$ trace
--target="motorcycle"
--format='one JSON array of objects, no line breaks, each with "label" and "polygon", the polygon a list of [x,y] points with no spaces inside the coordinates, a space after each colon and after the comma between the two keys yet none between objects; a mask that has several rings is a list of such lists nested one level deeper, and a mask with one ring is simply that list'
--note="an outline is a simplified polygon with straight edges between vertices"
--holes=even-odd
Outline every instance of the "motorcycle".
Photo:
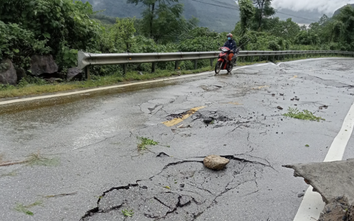
[{"label": "motorcycle", "polygon": [[239,48],[236,49],[236,53],[234,53],[234,55],[231,61],[232,62],[228,62],[228,57],[231,50],[227,47],[221,47],[220,49],[221,51],[218,57],[218,60],[215,66],[215,75],[219,74],[221,70],[227,70],[227,74],[231,74],[231,72],[233,68],[236,63],[237,57],[238,51],[239,53]]}]

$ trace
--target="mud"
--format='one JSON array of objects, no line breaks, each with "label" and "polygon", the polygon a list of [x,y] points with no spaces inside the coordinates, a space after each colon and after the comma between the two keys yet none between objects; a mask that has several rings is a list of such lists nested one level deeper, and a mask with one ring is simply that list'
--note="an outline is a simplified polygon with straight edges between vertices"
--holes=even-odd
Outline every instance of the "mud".
[{"label": "mud", "polygon": [[343,197],[337,197],[339,198],[334,199],[327,203],[318,221],[354,221],[354,206],[350,206],[347,199]]}]

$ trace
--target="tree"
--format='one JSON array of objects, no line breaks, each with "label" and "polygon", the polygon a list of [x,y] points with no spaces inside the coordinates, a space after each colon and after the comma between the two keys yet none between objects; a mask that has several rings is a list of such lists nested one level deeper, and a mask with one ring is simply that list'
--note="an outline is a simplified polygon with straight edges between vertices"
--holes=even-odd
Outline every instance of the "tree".
[{"label": "tree", "polygon": [[354,8],[349,5],[348,5],[341,9],[340,13],[333,17],[335,24],[333,30],[334,34],[338,36],[339,36],[340,41],[351,46],[347,46],[352,50],[354,50]]},{"label": "tree", "polygon": [[260,30],[262,25],[263,18],[271,16],[275,14],[275,11],[273,7],[271,7],[271,0],[253,0],[253,4],[256,6],[255,9],[255,19],[257,26],[257,30]]},{"label": "tree", "polygon": [[178,22],[182,17],[183,5],[179,4],[172,4],[174,3],[178,3],[178,0],[127,0],[127,3],[138,5],[140,3],[145,5],[146,9],[142,13],[143,18],[141,24],[141,29],[144,34],[149,37],[157,41],[162,37],[162,33],[167,34],[163,31],[160,30],[163,28],[167,28],[170,26],[161,27],[161,25],[165,25],[166,19],[173,20],[173,22]]},{"label": "tree", "polygon": [[252,0],[239,0],[239,4],[241,28],[241,35],[244,35],[249,28],[253,17],[255,13],[255,9],[251,1]]},{"label": "tree", "polygon": [[331,49],[354,50],[354,8],[349,5],[344,7],[330,19],[324,14],[319,21],[310,25],[310,30],[311,34],[318,34],[320,37],[322,43],[330,46]]},{"label": "tree", "polygon": [[272,35],[284,38],[285,39],[292,39],[300,32],[300,28],[298,24],[294,22],[293,22],[291,18],[289,18],[285,21],[281,20],[277,17],[278,18],[266,19],[264,22],[264,29],[271,33]]},{"label": "tree", "polygon": [[135,19],[126,18],[122,19],[116,18],[116,22],[113,26],[110,31],[111,33],[111,39],[114,44],[116,49],[118,49],[117,51],[124,52],[128,51],[129,52],[131,47],[134,40],[134,34],[136,31],[134,27],[134,25]]}]

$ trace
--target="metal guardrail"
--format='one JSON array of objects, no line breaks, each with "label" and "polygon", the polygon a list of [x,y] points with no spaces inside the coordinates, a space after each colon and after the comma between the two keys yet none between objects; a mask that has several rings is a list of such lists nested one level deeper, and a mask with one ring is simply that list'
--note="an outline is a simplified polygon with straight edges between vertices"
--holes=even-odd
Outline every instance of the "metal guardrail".
[{"label": "metal guardrail", "polygon": [[[152,72],[156,71],[155,70],[155,63],[159,62],[176,61],[175,66],[177,70],[179,60],[180,61],[189,60],[195,60],[195,69],[197,65],[197,60],[206,59],[210,59],[211,66],[213,60],[218,57],[220,51],[198,52],[185,52],[163,53],[131,53],[109,54],[102,54],[86,53],[79,50],[78,57],[78,68],[83,69],[85,68],[86,75],[89,79],[89,71],[88,67],[96,65],[112,65],[123,64],[124,70],[124,75],[126,72],[126,65],[133,63],[152,63]],[[277,56],[298,55],[321,54],[341,55],[345,55],[354,56],[354,52],[338,51],[308,50],[290,50],[286,51],[240,51],[237,57],[262,56],[267,56],[267,61],[269,56]]]}]

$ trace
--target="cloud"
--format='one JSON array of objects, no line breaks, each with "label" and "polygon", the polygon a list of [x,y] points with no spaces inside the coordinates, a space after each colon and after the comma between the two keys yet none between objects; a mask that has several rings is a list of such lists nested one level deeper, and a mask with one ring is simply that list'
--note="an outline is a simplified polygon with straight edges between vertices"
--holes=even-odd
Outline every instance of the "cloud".
[{"label": "cloud", "polygon": [[277,9],[282,9],[280,8],[288,9],[296,11],[303,10],[313,11],[317,11],[321,13],[325,13],[329,15],[333,15],[334,11],[345,5],[349,3],[354,4],[354,0],[348,1],[350,0],[337,0],[333,1],[323,0],[311,0],[313,1],[307,0],[273,0],[272,2],[272,6]]}]

